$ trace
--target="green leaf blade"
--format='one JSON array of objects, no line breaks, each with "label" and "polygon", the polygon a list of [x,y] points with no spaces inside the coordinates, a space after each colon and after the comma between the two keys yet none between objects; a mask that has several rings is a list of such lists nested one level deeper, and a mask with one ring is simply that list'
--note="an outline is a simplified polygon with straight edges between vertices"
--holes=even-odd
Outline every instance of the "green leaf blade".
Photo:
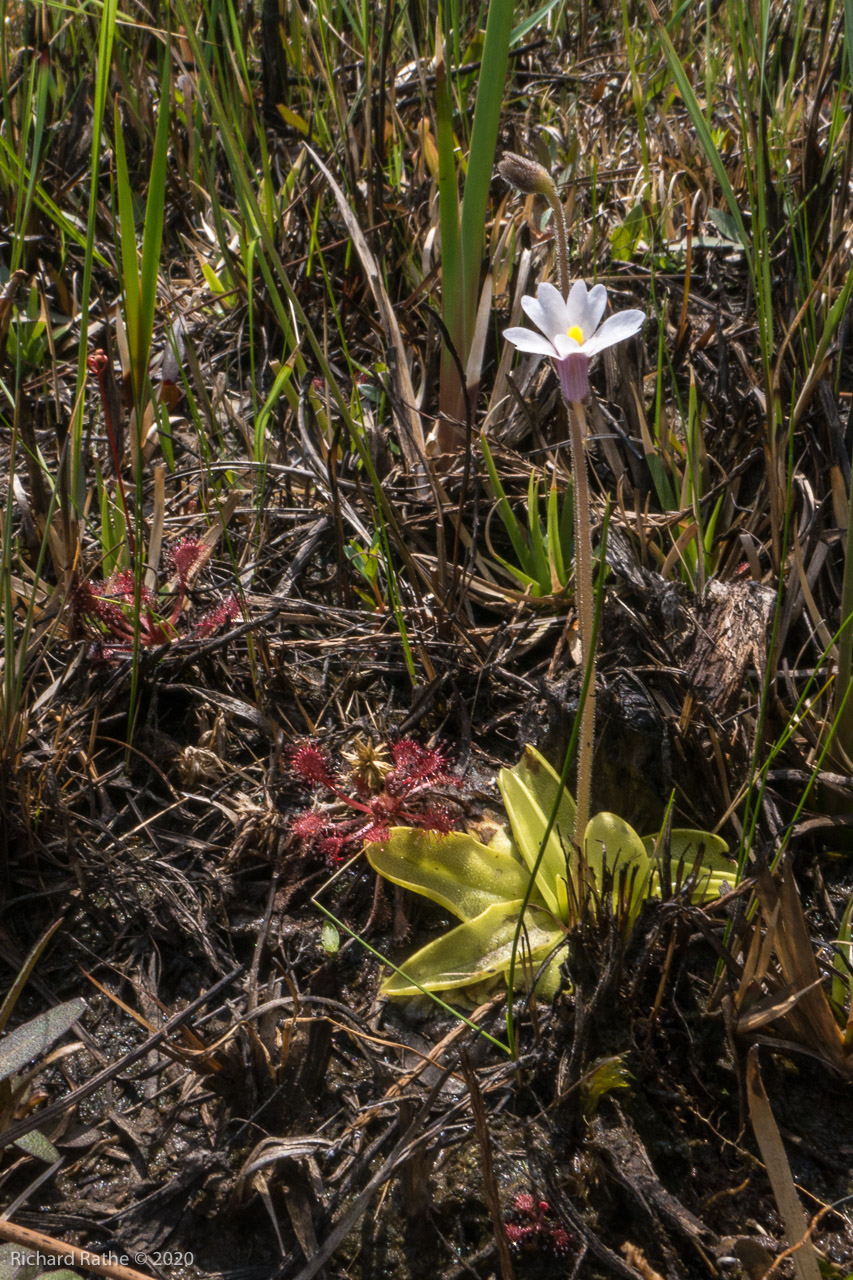
[{"label": "green leaf blade", "polygon": [[531,871],[535,867],[551,811],[557,805],[557,818],[546,843],[536,876],[536,885],[549,908],[559,919],[567,919],[568,897],[566,888],[568,859],[572,848],[572,835],[576,810],[574,802],[565,790],[560,791],[558,777],[540,754],[529,746],[518,765],[513,770],[501,769],[498,781],[518,848]]},{"label": "green leaf blade", "polygon": [[417,828],[394,828],[386,842],[367,845],[366,854],[372,867],[386,879],[427,897],[465,921],[470,921],[492,906],[521,899],[527,888],[530,874],[518,856],[484,844],[461,831],[439,835]]},{"label": "green leaf blade", "polygon": [[44,1053],[73,1026],[86,1009],[85,1001],[78,997],[46,1011],[13,1030],[0,1041],[0,1080],[7,1078]]},{"label": "green leaf blade", "polygon": [[[521,899],[513,902],[495,903],[475,918],[460,925],[422,948],[404,963],[401,972],[395,973],[382,984],[382,994],[395,997],[415,996],[425,991],[458,989],[505,974],[511,965],[515,930],[522,903]],[[530,907],[525,915],[525,931],[531,962],[536,966],[563,938],[563,932],[542,909]]]}]

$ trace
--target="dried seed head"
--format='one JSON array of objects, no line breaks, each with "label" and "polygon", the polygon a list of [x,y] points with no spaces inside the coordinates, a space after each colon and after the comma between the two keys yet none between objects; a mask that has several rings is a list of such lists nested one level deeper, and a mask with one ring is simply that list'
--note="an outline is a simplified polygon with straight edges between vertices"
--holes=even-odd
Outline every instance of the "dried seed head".
[{"label": "dried seed head", "polygon": [[556,193],[552,177],[542,165],[526,157],[510,152],[505,152],[497,167],[504,180],[526,194],[538,194],[550,198]]},{"label": "dried seed head", "polygon": [[177,756],[176,765],[179,778],[184,786],[194,788],[200,784],[218,777],[226,767],[224,762],[219,755],[205,748],[188,745]]},{"label": "dried seed head", "polygon": [[351,775],[356,786],[370,793],[377,792],[382,786],[385,778],[392,770],[394,766],[388,757],[388,747],[383,743],[376,744],[358,735],[352,741],[348,750],[341,751],[342,757],[350,767]]}]

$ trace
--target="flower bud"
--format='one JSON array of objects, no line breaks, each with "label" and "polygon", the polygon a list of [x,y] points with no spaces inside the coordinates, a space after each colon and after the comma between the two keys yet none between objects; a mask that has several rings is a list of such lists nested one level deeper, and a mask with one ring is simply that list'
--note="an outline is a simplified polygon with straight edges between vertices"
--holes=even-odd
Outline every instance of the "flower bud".
[{"label": "flower bud", "polygon": [[556,193],[552,177],[542,165],[535,161],[512,152],[505,152],[498,166],[499,172],[507,183],[514,186],[525,194],[537,194],[550,198]]}]

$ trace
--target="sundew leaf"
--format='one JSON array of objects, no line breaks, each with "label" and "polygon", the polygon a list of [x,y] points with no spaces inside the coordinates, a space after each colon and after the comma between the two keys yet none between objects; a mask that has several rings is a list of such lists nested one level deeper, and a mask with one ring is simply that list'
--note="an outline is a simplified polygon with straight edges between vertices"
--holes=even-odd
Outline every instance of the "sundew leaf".
[{"label": "sundew leaf", "polygon": [[[473,919],[456,927],[418,951],[401,966],[401,972],[392,974],[382,985],[381,994],[392,997],[415,996],[421,992],[460,988],[507,973],[512,961],[514,934],[523,902],[519,900],[494,904]],[[542,907],[529,907],[525,915],[525,950],[534,966],[540,963],[563,938],[564,931]],[[548,981],[542,995],[554,993],[556,974],[549,971],[545,975]]]},{"label": "sundew leaf", "polygon": [[86,1002],[81,998],[75,998],[40,1014],[0,1039],[0,1079],[5,1079],[45,1052],[74,1025],[86,1009]]},{"label": "sundew leaf", "polygon": [[[440,835],[419,829],[403,827],[393,829],[387,841],[368,845],[365,852],[373,868],[386,879],[426,896],[465,921],[474,920],[490,907],[522,899],[529,883],[529,872],[515,852],[482,844],[472,836],[459,831]],[[534,903],[542,903],[539,895],[535,894]]]}]

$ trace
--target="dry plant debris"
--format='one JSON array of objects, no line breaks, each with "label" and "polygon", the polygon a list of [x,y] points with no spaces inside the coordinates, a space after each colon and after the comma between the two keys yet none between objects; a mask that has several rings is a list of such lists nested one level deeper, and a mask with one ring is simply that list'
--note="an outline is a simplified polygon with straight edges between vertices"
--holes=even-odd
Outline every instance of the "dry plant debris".
[{"label": "dry plant debris", "polygon": [[[0,886],[0,1271],[31,1280],[50,1241],[107,1275],[276,1280],[693,1278],[853,1275],[851,869],[853,802],[851,475],[851,39],[848,12],[835,0],[661,10],[490,4],[483,9],[299,4],[60,7],[7,5],[0,35]],[[662,866],[680,827],[718,832],[740,859],[734,883],[704,906],[679,891],[643,903],[629,936],[608,904],[560,934],[553,1003],[515,993],[516,1055],[506,1053],[506,995],[487,981],[470,989],[465,1007],[382,1000],[383,961],[398,963],[448,929],[444,911],[376,878],[359,849],[395,821],[495,834],[498,777],[530,742],[560,771],[578,711],[583,678],[572,554],[571,423],[550,361],[501,341],[523,323],[523,300],[560,283],[555,217],[567,222],[570,276],[646,323],[590,366],[585,451],[599,614],[592,808],[659,835]],[[507,151],[553,175],[557,196],[509,189],[496,166]]]}]

